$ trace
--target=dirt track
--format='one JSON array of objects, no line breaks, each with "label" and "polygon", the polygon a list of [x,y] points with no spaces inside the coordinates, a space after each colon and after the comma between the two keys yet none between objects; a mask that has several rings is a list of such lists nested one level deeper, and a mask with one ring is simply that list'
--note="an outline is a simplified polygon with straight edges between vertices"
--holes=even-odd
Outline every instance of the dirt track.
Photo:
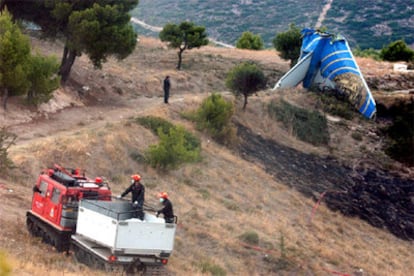
[{"label": "dirt track", "polygon": [[278,181],[286,184],[307,196],[325,202],[329,208],[339,211],[348,216],[357,216],[376,227],[385,228],[399,238],[407,240],[414,240],[414,183],[413,179],[407,179],[379,169],[367,169],[359,164],[354,168],[341,164],[337,159],[325,158],[310,154],[306,154],[284,146],[272,140],[267,140],[260,136],[253,133],[246,127],[238,125],[238,134],[242,141],[240,148],[241,156],[251,162],[258,162],[262,164],[266,171],[274,176]]}]

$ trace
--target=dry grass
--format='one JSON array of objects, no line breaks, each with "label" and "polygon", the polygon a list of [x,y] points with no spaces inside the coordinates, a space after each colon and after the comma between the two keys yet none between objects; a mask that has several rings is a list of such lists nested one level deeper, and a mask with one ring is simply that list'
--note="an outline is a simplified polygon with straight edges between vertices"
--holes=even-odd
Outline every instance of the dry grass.
[{"label": "dry grass", "polygon": [[[122,63],[111,60],[102,71],[94,72],[84,58],[78,61],[74,73],[80,83],[92,87],[90,97],[95,100],[95,105],[73,111],[69,110],[53,115],[54,120],[39,121],[35,124],[16,125],[14,129],[21,138],[9,153],[19,169],[12,180],[2,182],[15,193],[0,188],[0,249],[7,252],[15,275],[99,275],[100,272],[90,270],[67,257],[51,251],[50,247],[29,236],[24,228],[24,212],[30,207],[31,187],[39,171],[47,165],[58,163],[68,166],[74,165],[86,168],[91,177],[99,175],[110,180],[115,195],[125,188],[131,173],[139,171],[147,188],[146,202],[151,205],[157,205],[155,195],[162,190],[168,191],[179,219],[175,248],[167,268],[178,275],[202,275],[202,264],[215,265],[227,271],[228,275],[331,275],[336,272],[352,274],[361,267],[367,275],[410,275],[414,269],[414,251],[412,242],[403,241],[381,229],[377,229],[358,219],[345,217],[329,210],[322,203],[312,217],[315,202],[281,183],[264,171],[260,165],[248,162],[230,150],[211,141],[203,134],[197,133],[191,123],[182,119],[179,113],[193,109],[211,92],[221,91],[227,99],[234,99],[224,88],[221,75],[232,66],[242,60],[253,59],[269,69],[287,70],[287,63],[280,62],[272,51],[254,52],[207,47],[185,53],[184,62],[192,60],[183,71],[174,71],[176,51],[165,49],[164,45],[156,40],[141,38],[137,52]],[[254,132],[290,147],[321,155],[332,154],[345,157],[362,155],[358,146],[353,145],[349,132],[364,122],[330,123],[331,131],[337,135],[331,148],[315,147],[299,141],[266,115],[265,106],[272,99],[284,98],[301,106],[314,106],[314,101],[301,92],[275,95],[267,91],[251,97],[246,112],[240,111],[241,103],[237,101],[236,120],[251,128]],[[131,122],[131,118],[144,115],[159,116],[182,125],[199,136],[202,142],[202,162],[185,165],[174,171],[161,173],[131,159],[131,153],[141,153],[158,140],[149,130]],[[160,83],[166,73],[174,80],[170,106],[162,104]],[[259,235],[259,248],[250,248],[243,245],[239,237],[252,230]],[[122,97],[111,92],[112,87],[119,87],[123,92]],[[375,146],[375,140],[368,144]]]}]

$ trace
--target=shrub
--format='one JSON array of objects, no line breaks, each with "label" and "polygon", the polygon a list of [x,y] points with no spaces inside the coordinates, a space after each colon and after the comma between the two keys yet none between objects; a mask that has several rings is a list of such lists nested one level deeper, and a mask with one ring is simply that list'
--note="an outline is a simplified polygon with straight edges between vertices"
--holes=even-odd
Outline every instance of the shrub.
[{"label": "shrub", "polygon": [[13,162],[9,159],[8,154],[8,150],[14,143],[17,138],[15,134],[8,132],[5,127],[1,128],[0,129],[0,173],[2,174],[6,174],[8,170],[13,168],[14,167]]},{"label": "shrub", "polygon": [[[157,135],[158,135],[160,127],[162,133],[167,134],[169,133],[170,129],[175,127],[172,123],[162,118],[150,116],[146,116],[144,117],[140,117],[136,119],[137,122],[147,128],[150,129]],[[191,150],[196,149],[201,147],[201,143],[199,139],[189,132],[188,131],[184,131],[184,135],[186,148],[187,148]]]},{"label": "shrub", "polygon": [[224,276],[226,275],[226,271],[221,267],[208,261],[204,261],[199,264],[199,268],[200,267],[202,273],[209,273],[213,276]]},{"label": "shrub", "polygon": [[236,48],[242,49],[261,50],[264,48],[264,43],[260,35],[256,35],[251,32],[243,32],[241,36],[237,41],[236,44]]},{"label": "shrub", "polygon": [[268,106],[268,111],[271,116],[282,122],[285,128],[292,130],[293,134],[301,140],[316,145],[323,145],[329,143],[329,137],[327,121],[325,116],[316,111],[310,111],[291,105],[285,101],[278,103],[272,102]]},{"label": "shrub", "polygon": [[389,61],[410,61],[414,60],[414,51],[409,48],[406,43],[402,40],[398,40],[391,43],[387,46],[382,49],[380,55],[382,59]]},{"label": "shrub", "polygon": [[200,107],[196,112],[195,118],[198,130],[205,130],[213,139],[222,144],[229,145],[234,141],[236,136],[236,132],[234,128],[231,123],[231,119],[234,113],[233,104],[224,100],[220,94],[213,93],[212,95],[205,99],[202,103]]},{"label": "shrub", "polygon": [[164,133],[161,127],[158,130],[158,135],[160,138],[159,144],[155,145],[151,145],[146,153],[146,161],[153,167],[164,169],[172,169],[177,168],[181,164],[187,162],[194,162],[200,160],[200,147],[194,147],[194,144],[200,144],[195,138],[191,141],[186,140],[186,135],[189,136],[185,129],[182,127],[178,126],[170,128],[168,132]]},{"label": "shrub", "polygon": [[242,241],[252,245],[258,245],[259,243],[259,235],[254,231],[248,231],[250,232],[246,232],[239,236],[239,239]]}]

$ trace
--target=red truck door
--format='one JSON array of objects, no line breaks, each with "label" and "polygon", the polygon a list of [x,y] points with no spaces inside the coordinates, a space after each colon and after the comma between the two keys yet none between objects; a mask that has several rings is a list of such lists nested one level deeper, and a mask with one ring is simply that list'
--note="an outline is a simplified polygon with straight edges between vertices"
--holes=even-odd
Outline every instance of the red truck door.
[{"label": "red truck door", "polygon": [[44,217],[48,220],[55,224],[59,225],[59,223],[61,215],[61,206],[60,200],[62,192],[62,190],[59,186],[49,185],[47,195],[46,194],[46,199]]},{"label": "red truck door", "polygon": [[32,206],[32,210],[33,212],[42,216],[44,215],[44,213],[46,198],[47,193],[49,184],[46,181],[42,180],[39,185],[38,189],[33,195]]}]

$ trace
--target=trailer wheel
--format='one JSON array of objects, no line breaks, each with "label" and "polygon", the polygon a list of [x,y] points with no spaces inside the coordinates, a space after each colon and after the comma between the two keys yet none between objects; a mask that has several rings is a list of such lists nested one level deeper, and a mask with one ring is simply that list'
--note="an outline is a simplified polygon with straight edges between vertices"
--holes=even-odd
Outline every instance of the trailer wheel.
[{"label": "trailer wheel", "polygon": [[143,263],[142,264],[138,258],[135,262],[129,264],[124,266],[124,270],[126,275],[144,275],[146,268],[146,267]]}]

